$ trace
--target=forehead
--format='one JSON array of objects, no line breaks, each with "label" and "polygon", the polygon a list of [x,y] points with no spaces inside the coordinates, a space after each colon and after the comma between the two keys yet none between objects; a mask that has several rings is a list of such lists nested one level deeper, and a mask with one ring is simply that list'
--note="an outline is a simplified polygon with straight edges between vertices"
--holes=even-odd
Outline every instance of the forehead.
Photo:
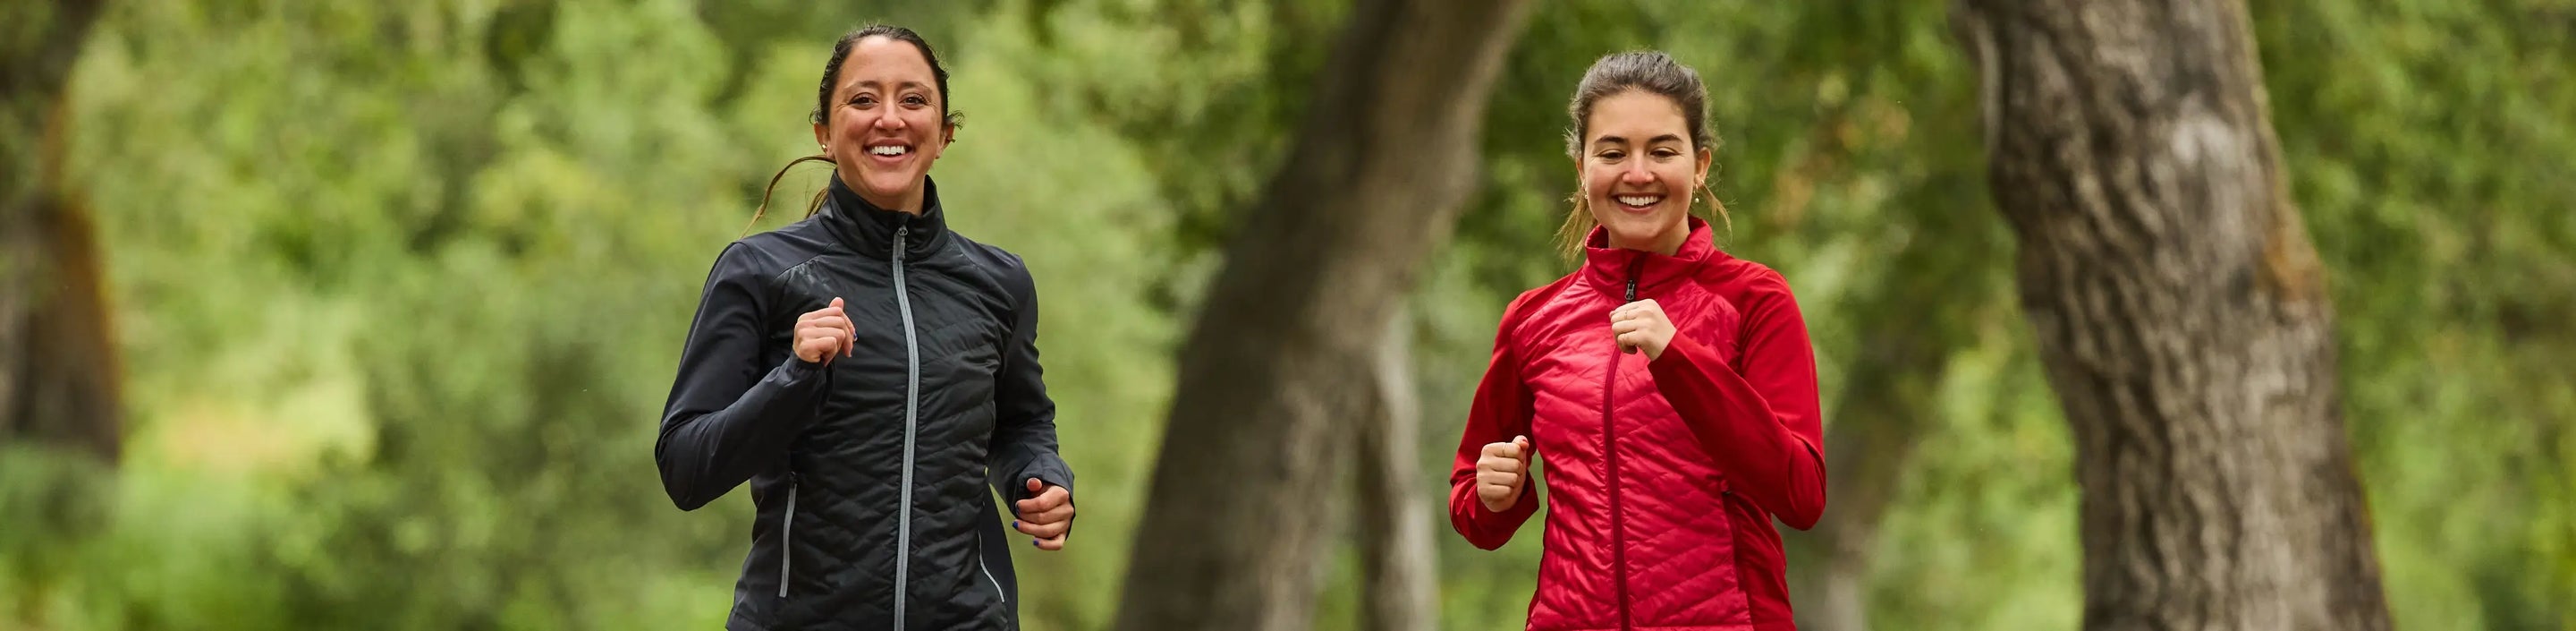
[{"label": "forehead", "polygon": [[1687,120],[1679,104],[1670,98],[1640,90],[1627,90],[1596,100],[1587,122],[1587,142],[1606,136],[1621,136],[1633,141],[1642,141],[1668,134],[1690,139]]},{"label": "forehead", "polygon": [[842,60],[838,89],[850,89],[869,82],[891,87],[908,82],[932,87],[935,78],[927,60],[913,44],[888,37],[871,36],[854,43],[850,54]]}]

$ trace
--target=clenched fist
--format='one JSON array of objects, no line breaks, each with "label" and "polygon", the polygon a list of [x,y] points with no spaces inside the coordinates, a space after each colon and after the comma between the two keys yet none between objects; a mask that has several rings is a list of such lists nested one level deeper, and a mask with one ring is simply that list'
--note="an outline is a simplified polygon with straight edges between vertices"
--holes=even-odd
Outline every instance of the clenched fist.
[{"label": "clenched fist", "polygon": [[1029,478],[1025,483],[1030,497],[1014,502],[1014,528],[1023,533],[1035,537],[1034,546],[1044,550],[1060,550],[1064,548],[1075,511],[1065,487],[1048,485],[1036,478]]},{"label": "clenched fist", "polygon": [[1622,305],[1611,312],[1612,330],[1623,352],[1643,351],[1651,361],[1660,357],[1675,335],[1675,327],[1655,299],[1644,299]]},{"label": "clenched fist", "polygon": [[854,350],[855,328],[843,312],[843,300],[835,297],[826,308],[806,313],[799,317],[794,329],[792,348],[798,358],[808,363],[829,363],[833,357],[850,355]]},{"label": "clenched fist", "polygon": [[1515,505],[1523,492],[1528,479],[1530,444],[1527,436],[1517,436],[1510,442],[1491,443],[1484,446],[1476,467],[1476,492],[1479,500],[1491,511],[1502,512]]}]

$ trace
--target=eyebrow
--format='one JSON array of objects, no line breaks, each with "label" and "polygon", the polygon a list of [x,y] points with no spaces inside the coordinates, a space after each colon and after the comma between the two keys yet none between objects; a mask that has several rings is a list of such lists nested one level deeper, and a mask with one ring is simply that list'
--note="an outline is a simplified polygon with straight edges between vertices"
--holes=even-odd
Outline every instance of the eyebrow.
[{"label": "eyebrow", "polygon": [[[1684,138],[1675,134],[1661,134],[1647,141],[1649,145],[1671,142],[1681,142]],[[1620,136],[1605,136],[1595,139],[1593,145],[1610,144],[1626,144],[1627,138]]]},{"label": "eyebrow", "polygon": [[[853,83],[850,87],[854,89],[858,88],[881,87],[883,83],[873,80],[863,80]],[[897,89],[921,89],[929,86],[916,81],[904,81],[897,85]]]}]

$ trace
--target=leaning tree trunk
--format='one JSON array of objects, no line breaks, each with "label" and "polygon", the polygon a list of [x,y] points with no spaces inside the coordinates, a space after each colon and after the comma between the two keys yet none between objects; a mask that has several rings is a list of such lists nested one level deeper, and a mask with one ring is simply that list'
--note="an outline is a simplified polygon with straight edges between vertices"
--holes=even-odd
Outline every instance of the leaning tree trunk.
[{"label": "leaning tree trunk", "polygon": [[0,537],[0,580],[17,584],[0,607],[0,626],[52,627],[61,595],[53,586],[80,571],[70,541],[98,531],[107,520],[114,495],[107,487],[120,447],[118,375],[95,240],[84,203],[65,183],[62,170],[68,128],[66,87],[73,63],[100,11],[100,2],[9,2],[0,7],[0,102],[0,460],[16,492],[0,498],[0,510],[18,537]]},{"label": "leaning tree trunk", "polygon": [[1241,226],[1180,358],[1180,380],[1135,544],[1117,621],[1120,629],[1290,630],[1308,627],[1317,591],[1331,499],[1360,417],[1368,413],[1378,343],[1427,255],[1445,241],[1472,183],[1479,129],[1491,87],[1526,12],[1526,0],[1377,0],[1359,2],[1330,56],[1289,155]]},{"label": "leaning tree trunk", "polygon": [[1810,531],[1782,533],[1792,552],[1792,589],[1798,628],[1808,631],[1861,631],[1866,629],[1866,604],[1871,552],[1882,518],[1894,499],[1894,490],[1911,464],[1915,445],[1930,431],[1933,390],[1944,373],[1948,344],[1906,337],[1918,330],[1886,336],[1866,332],[1862,337],[1861,364],[1854,367],[1841,391],[1833,425],[1826,436],[1829,478],[1827,495],[1834,500],[1834,513]]},{"label": "leaning tree trunk", "polygon": [[1419,484],[1428,475],[1420,465],[1419,439],[1422,428],[1411,363],[1411,319],[1400,314],[1389,322],[1371,371],[1375,379],[1372,412],[1361,416],[1363,426],[1355,429],[1356,532],[1361,558],[1359,631],[1429,631],[1437,628],[1437,585],[1433,540],[1433,506]]},{"label": "leaning tree trunk", "polygon": [[[1889,215],[1912,235],[1887,261],[1886,269],[1903,271],[1881,275],[1873,285],[1851,293],[1858,298],[1835,306],[1854,319],[1858,333],[1851,365],[1840,382],[1825,437],[1831,513],[1810,531],[1781,533],[1791,549],[1790,578],[1798,627],[1806,631],[1862,631],[1868,628],[1866,612],[1873,553],[1884,517],[1899,500],[1898,489],[1913,469],[1917,445],[1938,432],[1939,389],[1956,354],[1977,344],[1979,324],[1998,314],[1993,298],[2004,290],[2002,251],[2006,237],[1989,223],[1956,221],[1956,188],[1975,185],[1968,173],[1947,174],[1891,202]],[[1957,133],[1945,126],[1928,141],[1966,139],[1964,124]]]},{"label": "leaning tree trunk", "polygon": [[0,15],[11,36],[0,42],[0,447],[25,440],[113,462],[119,451],[117,367],[110,339],[98,253],[85,208],[64,184],[61,169],[68,126],[66,85],[72,62],[100,11],[100,2],[12,2]]},{"label": "leaning tree trunk", "polygon": [[1980,71],[1990,186],[2019,241],[2020,299],[2036,330],[2043,362],[2071,425],[2080,491],[2087,629],[2386,629],[2389,623],[2365,507],[2341,419],[2331,313],[2322,269],[2287,192],[2244,5],[2234,0],[1962,0],[1953,25]]},{"label": "leaning tree trunk", "polygon": [[1862,631],[1866,628],[1866,602],[1871,553],[1883,518],[1912,463],[1916,445],[1932,432],[1937,391],[1952,355],[1972,342],[1976,299],[1985,294],[1984,271],[1926,261],[1957,242],[1918,237],[1892,261],[1895,269],[1961,271],[1894,275],[1853,313],[1864,320],[1856,360],[1838,393],[1834,422],[1826,434],[1828,496],[1834,499],[1834,513],[1810,531],[1784,533],[1794,553],[1792,594],[1799,628],[1811,631]]}]

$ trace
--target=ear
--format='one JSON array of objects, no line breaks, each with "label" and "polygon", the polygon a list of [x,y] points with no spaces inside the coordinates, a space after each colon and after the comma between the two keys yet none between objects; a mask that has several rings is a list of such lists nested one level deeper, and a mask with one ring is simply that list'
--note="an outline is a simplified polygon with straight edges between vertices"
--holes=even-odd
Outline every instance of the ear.
[{"label": "ear", "polygon": [[1713,151],[1703,146],[1696,151],[1695,164],[1695,179],[1694,186],[1704,186],[1713,161]]},{"label": "ear", "polygon": [[821,123],[817,123],[812,125],[813,134],[818,145],[828,147],[828,125]]}]

